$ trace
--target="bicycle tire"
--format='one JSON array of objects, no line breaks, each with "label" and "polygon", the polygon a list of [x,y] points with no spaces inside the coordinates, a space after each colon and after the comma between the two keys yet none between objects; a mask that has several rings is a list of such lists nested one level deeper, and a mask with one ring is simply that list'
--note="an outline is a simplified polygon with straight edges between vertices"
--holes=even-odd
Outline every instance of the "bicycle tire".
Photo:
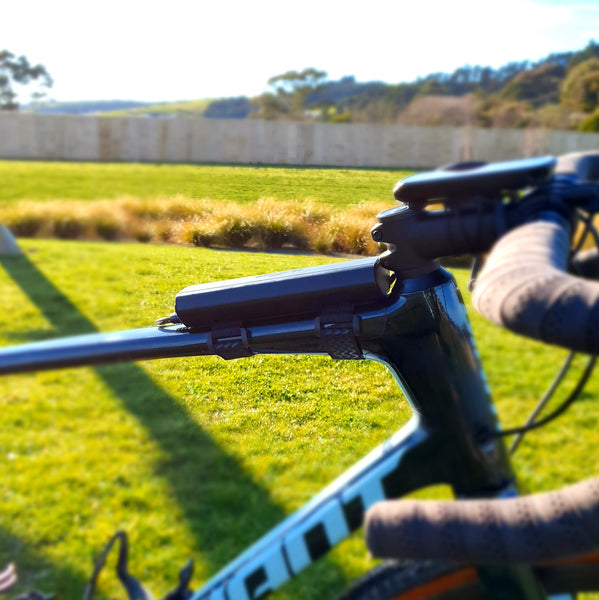
[{"label": "bicycle tire", "polygon": [[352,585],[338,600],[487,600],[488,596],[478,578],[474,568],[434,562],[419,563],[403,561],[386,561],[366,574]]},{"label": "bicycle tire", "polygon": [[[488,596],[473,567],[464,566],[447,563],[429,562],[387,561],[370,571],[357,581],[342,595],[336,600],[488,600]],[[535,573],[548,594],[570,594],[572,598],[576,598],[580,592],[599,592],[599,552],[568,560],[534,567]]]}]

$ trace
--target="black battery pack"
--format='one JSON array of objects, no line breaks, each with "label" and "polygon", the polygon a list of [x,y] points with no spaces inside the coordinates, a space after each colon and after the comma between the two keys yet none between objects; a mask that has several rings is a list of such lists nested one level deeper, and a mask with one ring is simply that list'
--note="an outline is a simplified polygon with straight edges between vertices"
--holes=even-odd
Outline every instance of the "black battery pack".
[{"label": "black battery pack", "polygon": [[178,293],[175,299],[175,312],[184,325],[193,329],[208,329],[216,323],[239,321],[246,326],[268,322],[276,323],[284,320],[318,316],[323,309],[343,305],[350,305],[357,308],[379,303],[389,294],[393,278],[392,274],[380,266],[378,257],[345,262],[189,286]]}]

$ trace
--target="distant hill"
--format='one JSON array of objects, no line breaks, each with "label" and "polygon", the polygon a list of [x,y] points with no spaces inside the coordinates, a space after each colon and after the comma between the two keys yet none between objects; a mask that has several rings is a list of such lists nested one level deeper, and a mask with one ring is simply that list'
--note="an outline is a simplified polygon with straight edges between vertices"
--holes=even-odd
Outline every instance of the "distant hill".
[{"label": "distant hill", "polygon": [[[25,105],[20,108],[21,112],[32,112],[40,114],[76,114],[80,115],[91,114],[100,114],[106,116],[129,116],[158,117],[181,116],[198,116],[203,115],[207,108],[215,102],[212,98],[177,102],[162,102],[158,103],[123,100],[106,100],[90,101],[60,102],[54,101],[46,103]],[[229,112],[227,118],[236,118],[237,115],[233,115]],[[234,104],[236,99],[229,99]]]},{"label": "distant hill", "polygon": [[212,99],[199,99],[197,100],[192,100],[176,102],[152,103],[147,103],[132,107],[125,107],[103,111],[106,116],[131,116],[158,117],[181,116],[201,116],[213,101]]},{"label": "distant hill", "polygon": [[46,114],[90,114],[103,113],[108,111],[127,110],[150,106],[150,103],[146,103],[137,101],[119,100],[99,100],[95,101],[56,102],[52,102],[36,105],[24,105],[21,110],[25,112],[32,112]]}]

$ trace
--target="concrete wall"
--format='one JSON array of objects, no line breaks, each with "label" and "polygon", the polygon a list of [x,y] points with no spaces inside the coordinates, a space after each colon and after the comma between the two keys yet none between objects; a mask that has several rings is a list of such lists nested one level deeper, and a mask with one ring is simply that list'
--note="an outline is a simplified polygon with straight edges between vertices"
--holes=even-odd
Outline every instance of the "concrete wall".
[{"label": "concrete wall", "polygon": [[0,112],[0,158],[17,159],[155,162],[320,165],[358,167],[430,167],[470,159],[493,161],[545,154],[560,154],[576,150],[599,149],[599,134],[585,134],[537,130],[495,130],[470,128],[416,127],[391,125],[272,122],[256,120],[222,120],[182,118],[168,119],[134,118],[113,118],[86,116],[40,115]]}]

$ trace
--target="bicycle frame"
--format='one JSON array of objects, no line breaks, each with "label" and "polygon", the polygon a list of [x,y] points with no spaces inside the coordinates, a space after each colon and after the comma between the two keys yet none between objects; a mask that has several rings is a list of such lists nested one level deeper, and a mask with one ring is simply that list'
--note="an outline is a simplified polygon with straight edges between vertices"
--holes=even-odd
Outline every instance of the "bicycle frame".
[{"label": "bicycle frame", "polygon": [[[403,391],[415,414],[407,425],[242,554],[193,595],[194,600],[254,600],[265,597],[343,540],[361,525],[364,512],[375,502],[388,498],[396,498],[428,485],[448,484],[460,498],[515,494],[514,478],[502,440],[494,435],[499,426],[471,333],[463,303],[451,274],[433,265],[431,270],[411,279],[396,281],[387,295],[359,310],[353,309],[351,296],[340,297],[337,305],[327,305],[316,318],[296,318],[246,327],[233,320],[199,332],[176,326],[137,330],[120,334],[98,334],[0,349],[0,374],[77,365],[162,357],[217,354],[229,359],[256,354],[328,354],[337,359],[372,359],[386,365]],[[479,568],[480,579],[489,583],[493,596],[528,599],[544,597],[528,567]],[[340,264],[337,269],[371,270],[379,268],[376,258]]]}]

